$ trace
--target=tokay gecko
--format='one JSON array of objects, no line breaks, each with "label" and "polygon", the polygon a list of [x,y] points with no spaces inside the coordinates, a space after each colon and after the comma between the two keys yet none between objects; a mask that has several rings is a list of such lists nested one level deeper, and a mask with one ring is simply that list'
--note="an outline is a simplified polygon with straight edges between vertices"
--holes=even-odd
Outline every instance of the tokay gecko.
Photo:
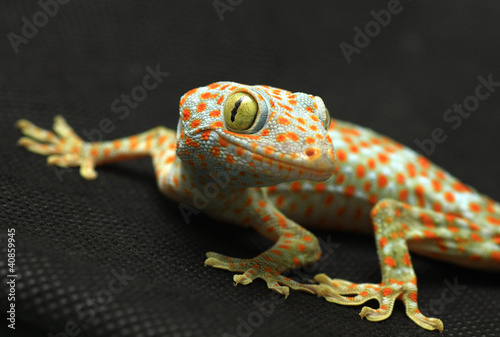
[{"label": "tokay gecko", "polygon": [[[379,300],[380,308],[363,307],[359,315],[371,321],[380,321],[390,317],[396,299],[403,300],[408,317],[425,329],[443,331],[441,319],[425,317],[418,309],[417,282],[409,251],[467,267],[500,272],[500,204],[477,192],[417,153],[390,139],[365,128],[331,118],[321,97],[299,92],[294,93],[264,85],[249,86],[232,82],[218,82],[188,91],[180,100],[180,118],[176,132],[161,126],[133,136],[112,141],[84,142],[60,116],[55,117],[54,132],[44,130],[25,120],[18,121],[17,125],[25,136],[18,143],[33,152],[49,156],[47,163],[64,167],[79,166],[81,175],[88,180],[97,178],[95,166],[145,156],[152,156],[158,186],[162,193],[185,206],[180,209],[187,213],[196,211],[192,191],[225,179],[225,187],[203,208],[204,212],[215,219],[252,228],[275,243],[270,249],[251,259],[235,258],[212,252],[207,253],[205,264],[237,273],[234,277],[235,284],[248,284],[257,278],[263,279],[270,289],[287,296],[290,288],[316,294],[331,302],[346,305],[359,305],[371,299]],[[358,284],[320,274],[315,276],[316,284],[303,284],[281,274],[285,271],[307,265],[319,259],[321,255],[318,239],[304,227],[322,229],[339,229],[374,234],[382,276],[381,282],[376,284]]]}]

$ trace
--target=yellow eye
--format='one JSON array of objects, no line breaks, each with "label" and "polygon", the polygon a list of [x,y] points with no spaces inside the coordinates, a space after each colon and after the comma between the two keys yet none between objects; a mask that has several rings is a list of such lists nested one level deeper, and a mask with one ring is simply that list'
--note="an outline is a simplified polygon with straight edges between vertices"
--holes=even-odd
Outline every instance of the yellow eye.
[{"label": "yellow eye", "polygon": [[325,116],[324,127],[327,131],[328,130],[331,123],[331,119],[328,109],[325,108]]},{"label": "yellow eye", "polygon": [[224,107],[224,117],[226,125],[228,128],[234,131],[242,131],[247,130],[252,127],[256,119],[259,110],[257,102],[250,94],[243,92],[239,92],[230,96],[227,100]]}]

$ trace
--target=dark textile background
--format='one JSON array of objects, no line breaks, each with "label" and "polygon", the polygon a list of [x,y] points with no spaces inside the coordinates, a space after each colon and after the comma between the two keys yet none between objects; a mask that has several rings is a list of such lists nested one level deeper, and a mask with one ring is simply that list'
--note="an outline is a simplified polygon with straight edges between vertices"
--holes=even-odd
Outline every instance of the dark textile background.
[{"label": "dark textile background", "polygon": [[[61,170],[46,166],[46,159],[15,146],[20,134],[13,126],[17,119],[26,118],[49,129],[54,115],[63,114],[78,133],[97,138],[103,118],[113,123],[105,128],[104,140],[127,136],[161,125],[176,127],[179,97],[189,89],[222,80],[271,85],[321,96],[334,117],[365,125],[417,149],[415,141],[430,137],[434,128],[442,128],[448,138],[429,156],[432,160],[489,196],[499,200],[500,86],[456,127],[442,119],[446,110],[474,95],[479,76],[499,81],[500,4],[495,1],[401,2],[389,22],[377,32],[373,14],[388,8],[388,2],[228,1],[215,2],[230,7],[220,18],[211,1],[67,1],[56,8],[53,1],[5,1],[0,1],[0,127],[0,167],[1,313],[7,312],[6,229],[16,228],[16,336],[225,336],[263,336],[431,336],[439,333],[422,330],[406,317],[403,305],[398,304],[390,318],[380,323],[363,322],[357,314],[362,308],[338,306],[304,293],[293,292],[284,303],[275,303],[268,317],[261,315],[254,304],[276,299],[261,280],[247,286],[233,287],[232,273],[204,267],[205,252],[212,251],[239,257],[253,257],[271,245],[250,230],[217,223],[201,214],[186,225],[175,203],[164,198],[157,190],[149,158],[98,168],[99,179],[89,182],[80,177],[77,170]],[[500,276],[473,271],[413,255],[419,282],[419,301],[424,314],[441,318],[446,326],[443,336],[500,336]],[[342,233],[316,232],[324,240],[339,243],[327,259],[305,273],[308,278],[319,272],[357,282],[379,282],[380,275],[373,237]],[[121,120],[110,105],[142,83],[147,67],[158,66],[169,75]],[[365,29],[367,22],[373,38],[347,61],[339,46],[343,42],[354,46],[355,28]],[[14,48],[8,37],[22,36],[23,27],[34,20],[40,25],[37,32],[24,28],[29,37]],[[0,336],[13,335],[2,318]],[[40,14],[44,6],[53,16]],[[450,291],[453,282],[462,286]]]}]

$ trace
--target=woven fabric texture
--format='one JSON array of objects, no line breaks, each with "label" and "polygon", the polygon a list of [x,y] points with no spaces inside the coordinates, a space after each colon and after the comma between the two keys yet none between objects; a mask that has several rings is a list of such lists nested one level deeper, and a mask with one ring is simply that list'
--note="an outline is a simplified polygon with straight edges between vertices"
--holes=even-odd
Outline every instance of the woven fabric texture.
[{"label": "woven fabric texture", "polygon": [[[204,267],[205,252],[214,251],[237,257],[253,257],[271,245],[251,230],[216,222],[200,213],[185,223],[176,203],[163,197],[157,188],[150,159],[144,159],[99,167],[97,181],[85,181],[76,170],[47,167],[45,158],[15,146],[20,134],[14,127],[15,121],[23,117],[49,129],[54,115],[62,115],[79,134],[88,140],[113,139],[138,133],[160,125],[176,128],[179,97],[188,90],[220,80],[230,80],[248,84],[264,84],[322,96],[333,117],[365,125],[419,150],[415,141],[431,137],[434,128],[443,128],[448,138],[430,153],[430,159],[487,195],[499,200],[500,86],[455,128],[443,118],[444,112],[474,93],[480,75],[500,82],[500,27],[498,2],[443,1],[419,3],[404,1],[349,3],[345,2],[187,1],[85,1],[1,1],[0,5],[0,129],[0,307],[5,316],[7,309],[7,229],[16,229],[16,331],[9,329],[4,318],[0,324],[0,336],[178,336],[425,336],[438,335],[421,329],[406,317],[402,303],[397,305],[391,317],[380,323],[363,322],[358,315],[361,308],[335,305],[305,293],[294,292],[284,301],[266,288],[264,281],[234,288],[231,273]],[[500,336],[500,276],[488,273],[473,271],[414,255],[413,260],[419,282],[419,300],[423,313],[441,318],[445,325],[443,336]],[[357,282],[380,282],[380,272],[373,238],[352,233],[314,232],[334,248],[321,263],[291,275],[304,281],[319,272]],[[140,101],[117,114],[113,106],[141,84],[149,66],[170,74]],[[371,35],[356,48],[355,35],[369,27]],[[343,42],[357,49],[346,58],[340,46]],[[389,7],[397,12],[383,18]]]}]

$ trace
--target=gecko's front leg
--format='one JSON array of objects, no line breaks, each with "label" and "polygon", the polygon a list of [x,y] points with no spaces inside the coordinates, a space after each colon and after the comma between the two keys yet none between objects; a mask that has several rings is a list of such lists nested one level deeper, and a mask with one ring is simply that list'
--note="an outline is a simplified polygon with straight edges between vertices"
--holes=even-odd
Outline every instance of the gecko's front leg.
[{"label": "gecko's front leg", "polygon": [[[19,139],[18,144],[28,149],[29,151],[48,156],[47,160],[48,164],[63,167],[80,167],[80,176],[90,180],[97,178],[96,166],[108,163],[132,159],[150,155],[154,157],[155,161],[159,161],[172,151],[175,144],[175,135],[173,131],[160,126],[136,135],[111,141],[91,142],[84,142],[67,123],[62,116],[55,116],[53,127],[54,132],[43,129],[24,119],[18,121],[16,125],[25,136]],[[162,161],[163,167],[155,166],[159,172],[161,168],[169,168],[171,163]]]},{"label": "gecko's front leg", "polygon": [[307,265],[319,259],[321,255],[321,250],[317,238],[311,233],[291,220],[287,218],[265,199],[265,193],[256,188],[241,198],[241,207],[227,211],[235,214],[229,215],[239,219],[243,223],[251,226],[264,236],[275,242],[270,249],[251,259],[243,259],[230,257],[212,252],[207,253],[206,265],[241,273],[233,277],[236,284],[248,284],[258,278],[263,279],[269,288],[288,297],[289,288],[314,293],[317,285],[307,284],[302,284],[282,275],[285,271]]},{"label": "gecko's front leg", "polygon": [[381,304],[378,309],[363,307],[359,315],[371,321],[382,321],[391,315],[396,300],[402,300],[405,305],[407,316],[420,326],[429,330],[443,330],[442,320],[427,317],[419,311],[417,280],[410,257],[408,245],[416,252],[465,266],[491,270],[500,270],[500,245],[495,241],[498,237],[498,231],[494,226],[478,225],[466,219],[410,205],[391,199],[384,199],[377,203],[371,213],[382,275],[382,282],[377,284],[358,284],[339,279],[331,279],[323,274],[317,275],[314,279],[322,285],[317,294],[332,302],[344,305],[358,305],[375,298]]}]

